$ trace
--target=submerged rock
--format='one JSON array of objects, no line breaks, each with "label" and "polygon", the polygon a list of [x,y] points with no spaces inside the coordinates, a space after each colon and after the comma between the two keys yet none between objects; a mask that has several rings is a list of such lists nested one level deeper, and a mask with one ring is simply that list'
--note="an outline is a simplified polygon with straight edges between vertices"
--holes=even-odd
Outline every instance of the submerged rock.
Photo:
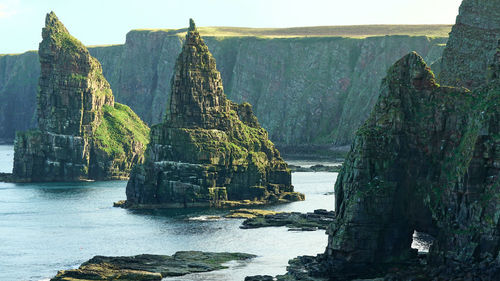
[{"label": "submerged rock", "polygon": [[318,209],[308,213],[290,212],[279,212],[256,209],[237,209],[232,211],[223,217],[228,218],[245,218],[240,228],[245,229],[259,228],[261,227],[286,226],[292,231],[314,231],[320,229],[325,229],[333,222],[335,215],[334,211],[329,211],[322,209]]},{"label": "submerged rock", "polygon": [[191,20],[182,51],[177,60],[172,81],[172,90],[170,104],[165,121],[152,127],[144,165],[136,165],[127,186],[127,200],[125,207],[137,208],[211,206],[219,207],[295,201],[304,199],[303,195],[293,191],[290,171],[277,150],[269,139],[266,131],[259,124],[248,103],[236,104],[227,99],[224,93],[220,73],[217,71],[215,61]]},{"label": "submerged rock", "polygon": [[288,227],[290,231],[314,231],[320,229],[326,229],[334,221],[335,213],[332,211],[327,211],[322,209],[318,209],[311,213],[287,212],[281,212],[273,214],[268,214],[261,216],[257,216],[253,218],[249,218],[245,220],[240,228],[247,229],[264,227],[283,226]]},{"label": "submerged rock", "polygon": [[51,281],[105,280],[150,281],[159,281],[166,277],[173,276],[180,276],[192,273],[205,272],[228,268],[222,265],[228,261],[239,260],[247,260],[256,257],[255,255],[240,253],[219,253],[192,251],[179,251],[172,256],[162,255],[150,255],[146,254],[126,257],[114,257],[96,256],[84,263],[77,269],[65,270],[59,271]]},{"label": "submerged rock", "polygon": [[133,165],[142,162],[149,129],[129,107],[115,102],[109,84],[103,76],[100,63],[91,56],[83,44],[73,37],[69,33],[53,12],[47,14],[42,34],[43,39],[39,46],[39,55],[41,66],[41,73],[39,81],[39,93],[37,97],[37,114],[39,129],[25,132],[18,132],[16,136],[13,175],[17,181],[63,181],[117,179],[127,177]]}]

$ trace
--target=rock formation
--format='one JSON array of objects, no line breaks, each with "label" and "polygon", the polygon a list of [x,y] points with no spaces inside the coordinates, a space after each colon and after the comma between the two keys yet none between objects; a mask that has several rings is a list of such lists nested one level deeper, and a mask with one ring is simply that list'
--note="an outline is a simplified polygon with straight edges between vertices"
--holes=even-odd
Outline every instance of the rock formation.
[{"label": "rock formation", "polygon": [[144,255],[115,257],[96,256],[82,264],[78,269],[61,270],[57,274],[51,281],[66,281],[111,280],[134,281],[160,281],[168,277],[181,276],[193,273],[208,272],[227,268],[224,264],[231,261],[237,261],[248,260],[256,257],[255,255],[242,253],[236,253],[220,252],[222,253],[191,251],[180,251],[171,256],[143,254]]},{"label": "rock formation", "polygon": [[[280,149],[280,153],[309,153],[311,149],[332,154],[327,148],[333,145],[349,145],[352,141],[356,130],[368,117],[377,99],[380,82],[388,68],[397,60],[414,49],[430,63],[439,60],[447,37],[406,36],[398,35],[361,38],[319,37],[285,38],[281,37],[269,38],[246,36],[226,36],[202,36],[217,62],[228,98],[237,103],[247,102],[253,105],[253,109],[261,124],[269,133],[269,137]],[[135,30],[128,33],[125,44],[112,46],[89,48],[90,53],[101,62],[104,75],[110,84],[116,100],[129,106],[149,125],[161,122],[169,102],[170,80],[161,77],[172,77],[175,63],[182,46],[186,29],[168,31],[156,30]],[[0,56],[0,139],[12,142],[15,130],[25,130],[33,125],[37,83],[39,68],[36,53],[30,52],[25,54]]]},{"label": "rock formation", "polygon": [[172,81],[170,106],[165,121],[152,127],[144,165],[136,165],[126,187],[127,201],[125,205],[130,207],[161,206],[166,207],[219,206],[239,204],[231,201],[250,200],[255,203],[303,200],[303,195],[293,192],[290,171],[277,150],[267,136],[267,132],[261,128],[248,103],[236,104],[227,99],[223,91],[221,76],[216,69],[215,61],[196,29],[192,20],[182,50],[177,60]]},{"label": "rock formation", "polygon": [[100,64],[76,38],[72,37],[53,12],[47,15],[38,54],[40,58],[41,70],[37,100],[37,116],[39,129],[25,132],[18,132],[15,143],[14,176],[18,181],[65,181],[99,179],[113,179],[126,177],[134,164],[141,162],[147,141],[148,127],[127,106],[115,103],[109,84],[103,76]]},{"label": "rock formation", "polygon": [[472,90],[482,85],[486,82],[486,69],[492,62],[497,42],[500,38],[500,0],[465,0],[461,3],[459,14],[456,19],[456,23],[453,27],[446,47],[444,51],[441,65],[442,71],[439,76],[439,83],[451,86],[462,86]]},{"label": "rock formation", "polygon": [[[336,202],[336,219],[328,231],[329,241],[325,254],[309,261],[310,265],[305,265],[312,273],[342,280],[378,276],[396,264],[401,267],[410,260],[417,257],[416,250],[410,249],[414,230],[436,235],[428,256],[429,267],[445,266],[447,280],[470,273],[472,277],[492,278],[500,273],[500,161],[500,112],[499,47],[496,57],[497,64],[491,68],[490,82],[472,92],[466,89],[440,86],[436,83],[434,75],[418,54],[412,53],[404,57],[389,69],[387,76],[382,82],[379,100],[368,120],[358,131],[350,152],[338,177],[335,188]],[[427,269],[418,272],[428,280],[441,276],[441,272]],[[300,258],[291,263],[291,273],[302,266]]]}]

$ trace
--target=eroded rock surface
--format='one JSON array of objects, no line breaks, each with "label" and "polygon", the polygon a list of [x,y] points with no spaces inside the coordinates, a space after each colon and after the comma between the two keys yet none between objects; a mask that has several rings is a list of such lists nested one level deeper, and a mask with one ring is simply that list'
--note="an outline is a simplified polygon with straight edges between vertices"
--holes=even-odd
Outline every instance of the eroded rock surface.
[{"label": "eroded rock surface", "polygon": [[[447,37],[395,35],[361,38],[331,37],[274,37],[232,36],[222,35],[218,36],[202,36],[216,59],[218,68],[224,81],[225,94],[236,103],[250,102],[261,124],[269,133],[270,139],[277,145],[282,154],[310,155],[314,150],[317,156],[324,156],[330,159],[344,156],[348,151],[331,150],[332,145],[351,145],[356,130],[368,117],[377,99],[380,82],[386,71],[397,59],[414,50],[424,57],[429,64],[440,59]],[[116,101],[128,105],[148,124],[156,124],[163,121],[171,87],[170,82],[177,56],[181,50],[186,29],[172,30],[133,30],[127,34],[125,44],[101,47],[88,47],[89,51],[102,65],[105,77],[111,85]],[[40,69],[36,51],[18,55],[0,55],[0,140],[12,142],[16,131],[32,128],[37,123],[35,114],[37,86]]]},{"label": "eroded rock surface", "polygon": [[232,206],[234,201],[247,200],[248,205],[265,203],[286,202],[305,199],[303,195],[293,191],[290,171],[277,150],[269,139],[267,133],[259,124],[248,103],[236,104],[227,99],[223,91],[222,81],[214,60],[191,20],[182,51],[178,58],[172,80],[172,89],[170,106],[165,121],[152,127],[149,145],[146,154],[145,164],[136,166],[127,185],[127,200],[125,207],[155,207]]},{"label": "eroded rock surface", "polygon": [[[383,276],[395,266],[400,268],[400,275],[403,280],[412,277],[412,272],[423,278],[438,278],[453,279],[467,275],[482,280],[491,280],[500,273],[500,238],[498,230],[500,226],[500,81],[496,72],[498,65],[492,66],[488,84],[472,92],[464,88],[442,87],[436,84],[434,74],[417,53],[411,53],[394,64],[382,82],[380,96],[373,112],[365,124],[358,130],[355,141],[339,175],[335,186],[336,204],[336,219],[328,230],[329,238],[326,253],[315,258],[300,257],[291,262],[289,274],[327,276],[331,279],[345,280]],[[428,265],[419,263],[416,250],[410,249],[414,230],[437,236],[428,255]],[[500,49],[496,50],[495,62],[499,63]],[[297,280],[309,280],[303,276]]]},{"label": "eroded rock surface", "polygon": [[303,213],[297,212],[276,212],[261,210],[236,209],[224,217],[229,218],[245,218],[240,228],[247,229],[266,227],[277,227],[284,226],[289,228],[289,230],[296,231],[314,231],[320,229],[326,229],[334,220],[335,214],[333,211],[329,211],[322,209],[314,210],[314,212]]},{"label": "eroded rock surface", "polygon": [[100,63],[91,56],[83,44],[73,37],[69,33],[53,12],[48,13],[42,35],[43,39],[39,47],[41,70],[37,100],[37,114],[39,129],[18,133],[16,137],[13,175],[17,181],[65,181],[99,179],[113,179],[127,177],[133,165],[142,161],[149,129],[130,108],[115,102],[109,84],[103,76]]},{"label": "eroded rock surface", "polygon": [[461,3],[459,14],[456,19],[456,23],[453,27],[446,47],[444,51],[441,66],[442,71],[439,76],[440,83],[445,85],[454,86],[462,86],[470,89],[474,89],[482,85],[486,82],[486,74],[487,67],[491,64],[497,43],[500,38],[500,0],[465,0]]},{"label": "eroded rock surface", "polygon": [[150,255],[146,254],[126,257],[116,257],[96,256],[84,263],[77,269],[63,270],[58,272],[56,276],[51,281],[105,280],[148,281],[159,281],[166,277],[185,275],[191,273],[205,272],[223,269],[228,267],[221,265],[229,261],[238,260],[247,260],[256,257],[255,255],[240,253],[219,253],[192,251],[180,251],[171,256],[163,255]]}]

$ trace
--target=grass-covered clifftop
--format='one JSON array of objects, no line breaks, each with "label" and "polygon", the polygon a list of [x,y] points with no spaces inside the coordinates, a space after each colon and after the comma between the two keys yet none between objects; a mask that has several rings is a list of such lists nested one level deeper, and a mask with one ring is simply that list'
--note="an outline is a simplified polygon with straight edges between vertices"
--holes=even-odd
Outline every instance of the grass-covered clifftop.
[{"label": "grass-covered clifftop", "polygon": [[[275,38],[298,37],[316,37],[320,36],[329,37],[339,37],[360,38],[373,37],[373,36],[400,35],[438,37],[447,37],[449,32],[451,31],[452,25],[347,25],[343,26],[319,26],[301,27],[279,28],[259,28],[214,26],[212,27],[198,27],[201,36],[221,37],[236,36],[241,37],[241,36],[264,37]],[[188,29],[135,29],[130,32],[140,32],[144,31],[161,32],[165,32],[172,35],[176,34],[184,36]]]},{"label": "grass-covered clifftop", "polygon": [[[238,103],[249,102],[263,127],[268,130],[270,139],[279,145],[288,144],[344,145],[350,143],[356,129],[367,117],[378,95],[379,83],[388,67],[399,58],[410,51],[417,51],[431,64],[439,59],[447,39],[445,36],[451,26],[347,26],[343,27],[319,27],[276,29],[258,29],[214,27],[200,28],[200,32],[215,58],[224,83],[224,89],[229,98]],[[109,82],[117,101],[129,105],[142,119],[150,124],[159,123],[164,116],[170,90],[169,80],[172,76],[175,60],[180,51],[186,29],[176,30],[134,30],[128,33],[126,44],[89,48],[90,53],[102,63],[104,75]],[[0,81],[22,81],[14,84],[0,83],[0,100],[17,105],[17,110],[11,112],[10,107],[0,113],[0,138],[13,139],[14,130],[29,127],[29,116],[35,109],[28,104],[34,104],[37,76],[39,71],[36,60],[26,61],[27,54],[9,56],[10,64],[0,68]],[[25,118],[13,121],[12,115],[25,112]],[[5,57],[0,57],[0,67],[5,63]]]}]

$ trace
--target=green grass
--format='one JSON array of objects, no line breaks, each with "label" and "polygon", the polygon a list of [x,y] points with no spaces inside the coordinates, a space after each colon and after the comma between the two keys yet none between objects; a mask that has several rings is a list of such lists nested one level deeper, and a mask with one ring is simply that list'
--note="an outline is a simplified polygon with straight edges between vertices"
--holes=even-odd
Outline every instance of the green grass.
[{"label": "green grass", "polygon": [[149,140],[149,129],[129,107],[116,102],[114,107],[103,105],[104,117],[99,127],[97,128],[94,136],[100,147],[107,153],[116,157],[121,157],[126,158],[127,154],[125,153],[132,151],[132,146],[134,142],[140,142],[143,146],[143,151]]},{"label": "green grass", "polygon": [[[376,36],[395,35],[423,36],[434,37],[448,37],[448,34],[451,30],[452,25],[348,25],[346,26],[323,26],[303,27],[281,28],[258,28],[236,27],[198,27],[198,30],[202,36],[214,36],[218,37],[239,36],[268,37],[274,38],[293,37],[344,37],[363,38]],[[165,32],[172,35],[185,35],[187,28],[182,29],[135,29],[130,32],[144,31],[157,32]]]}]

